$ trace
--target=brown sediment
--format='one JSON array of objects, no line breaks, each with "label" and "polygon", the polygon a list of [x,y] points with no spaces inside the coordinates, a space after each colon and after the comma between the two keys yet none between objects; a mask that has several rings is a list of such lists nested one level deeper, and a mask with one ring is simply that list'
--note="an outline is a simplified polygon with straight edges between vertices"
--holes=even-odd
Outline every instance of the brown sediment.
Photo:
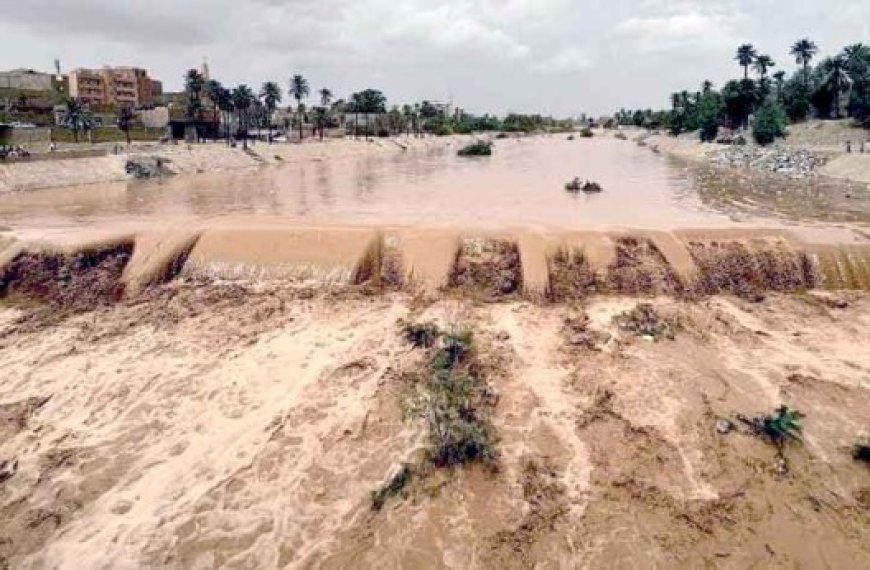
[{"label": "brown sediment", "polygon": [[562,246],[547,259],[549,280],[546,295],[547,299],[553,302],[560,302],[583,299],[600,291],[599,277],[582,249]]},{"label": "brown sediment", "polygon": [[43,250],[23,251],[14,256],[0,275],[0,294],[11,299],[31,300],[59,307],[78,310],[109,304],[120,299],[124,293],[123,272],[134,252],[134,242],[130,240],[110,245],[100,245],[79,249],[73,252]]},{"label": "brown sediment", "polygon": [[693,286],[694,292],[706,295],[726,292],[749,298],[756,298],[767,290],[786,292],[802,291],[814,288],[819,281],[814,264],[805,252],[793,250],[781,242],[770,243],[755,241],[750,245],[735,241],[719,242],[715,241],[707,242],[691,241],[688,245],[693,259],[698,267],[698,276]]},{"label": "brown sediment", "polygon": [[627,236],[616,238],[616,257],[608,267],[605,282],[609,291],[626,294],[673,294],[682,291],[683,285],[679,277],[663,254],[652,240],[644,237]]},{"label": "brown sediment", "polygon": [[391,290],[399,290],[405,283],[405,273],[401,250],[396,239],[391,237],[378,236],[370,245],[359,261],[353,273],[351,280],[352,284],[376,291]]},{"label": "brown sediment", "polygon": [[453,265],[448,276],[447,288],[474,296],[479,296],[485,299],[497,299],[519,295],[523,289],[523,280],[522,263],[519,248],[516,242],[495,238],[475,238],[463,240],[456,251]]}]

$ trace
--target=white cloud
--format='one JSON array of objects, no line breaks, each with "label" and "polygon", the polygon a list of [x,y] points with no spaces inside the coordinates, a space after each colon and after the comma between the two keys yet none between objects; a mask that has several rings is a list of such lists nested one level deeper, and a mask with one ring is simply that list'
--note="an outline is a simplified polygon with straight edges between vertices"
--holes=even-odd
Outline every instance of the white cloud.
[{"label": "white cloud", "polygon": [[615,28],[615,34],[633,39],[642,50],[647,52],[664,51],[687,46],[713,48],[735,44],[737,40],[734,33],[740,18],[739,11],[728,15],[720,12],[707,12],[688,7],[687,11],[679,11],[664,16],[634,17],[621,21]]},{"label": "white cloud", "polygon": [[590,57],[586,51],[575,47],[570,47],[559,51],[551,57],[535,63],[530,66],[531,70],[538,73],[553,74],[568,74],[577,72],[586,69],[591,65],[592,61]]}]

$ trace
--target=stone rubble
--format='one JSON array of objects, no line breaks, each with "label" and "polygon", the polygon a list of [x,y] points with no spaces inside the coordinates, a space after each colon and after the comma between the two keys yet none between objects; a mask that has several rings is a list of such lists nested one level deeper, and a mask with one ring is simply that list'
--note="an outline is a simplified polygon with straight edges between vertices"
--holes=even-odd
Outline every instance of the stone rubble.
[{"label": "stone rubble", "polygon": [[762,147],[754,145],[732,146],[712,151],[707,154],[713,164],[733,168],[741,168],[786,175],[792,178],[803,178],[815,175],[815,170],[827,163],[827,157],[806,149],[781,146]]}]

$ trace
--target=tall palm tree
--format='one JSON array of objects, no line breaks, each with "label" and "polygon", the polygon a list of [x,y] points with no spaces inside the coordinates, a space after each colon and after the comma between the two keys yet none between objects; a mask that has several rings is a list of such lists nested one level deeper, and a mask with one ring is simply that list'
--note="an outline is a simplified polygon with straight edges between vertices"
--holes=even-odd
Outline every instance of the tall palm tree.
[{"label": "tall palm tree", "polygon": [[681,102],[681,97],[680,93],[672,93],[670,99],[672,107],[672,111],[676,111],[680,108]]},{"label": "tall palm tree", "polygon": [[185,91],[187,98],[186,115],[189,119],[193,119],[197,120],[201,118],[202,106],[201,96],[204,86],[204,78],[198,70],[194,69],[189,69],[185,76]]},{"label": "tall palm tree", "polygon": [[818,46],[808,38],[797,40],[791,47],[790,54],[795,57],[796,63],[803,66],[804,83],[805,89],[809,92],[809,78],[808,67],[814,57],[818,51]]},{"label": "tall palm tree", "polygon": [[322,88],[317,92],[320,96],[320,102],[322,106],[328,108],[334,96],[331,90],[327,88]]},{"label": "tall palm tree", "polygon": [[777,100],[782,103],[783,97],[783,89],[785,81],[785,72],[781,70],[774,73],[773,76],[777,89]]},{"label": "tall palm tree", "polygon": [[231,116],[235,109],[233,101],[232,92],[228,89],[222,86],[215,92],[215,102],[217,107],[223,114],[223,121],[225,129],[225,136],[227,145],[230,145],[230,134]]},{"label": "tall palm tree", "polygon": [[118,109],[116,124],[117,122],[118,129],[125,133],[126,143],[128,147],[131,143],[130,132],[134,118],[133,110],[128,106],[123,106]]},{"label": "tall palm tree", "polygon": [[277,83],[272,81],[267,81],[262,86],[260,94],[264,105],[268,130],[268,142],[272,144],[272,117],[282,99],[282,95],[279,87]]},{"label": "tall palm tree", "polygon": [[749,67],[755,60],[757,56],[756,50],[752,44],[743,44],[738,47],[735,59],[744,69],[744,79],[748,79]]},{"label": "tall palm tree", "polygon": [[714,85],[713,85],[712,81],[708,80],[704,80],[702,84],[702,93],[706,95],[707,94],[709,94],[712,90]]},{"label": "tall palm tree", "polygon": [[352,93],[348,108],[354,113],[354,138],[358,138],[359,132],[359,115],[363,108],[362,93]]},{"label": "tall palm tree", "polygon": [[72,98],[67,98],[64,103],[64,108],[61,115],[60,124],[73,132],[75,143],[79,142],[79,132],[89,130],[94,125],[90,114],[84,107],[79,100]]},{"label": "tall palm tree", "polygon": [[250,109],[255,99],[253,91],[246,85],[241,85],[232,90],[232,97],[233,105],[237,113],[239,128],[243,137],[243,148],[247,150],[247,137],[248,115]]},{"label": "tall palm tree", "polygon": [[842,95],[848,88],[850,84],[850,78],[846,71],[847,61],[840,55],[831,58],[827,58],[819,65],[825,75],[825,85],[829,90],[833,97],[833,112],[834,118],[839,118],[840,114],[840,99]]},{"label": "tall palm tree", "polygon": [[215,140],[218,133],[218,126],[219,122],[218,113],[219,109],[218,100],[220,90],[224,88],[218,80],[210,79],[205,82],[203,89],[207,97],[212,103],[213,120]]},{"label": "tall palm tree", "polygon": [[769,55],[758,55],[755,59],[753,66],[754,70],[758,73],[763,80],[766,77],[767,73],[770,68],[775,67],[775,63]]},{"label": "tall palm tree", "polygon": [[290,83],[289,94],[296,100],[298,116],[300,139],[300,143],[303,137],[303,116],[304,108],[302,102],[303,99],[307,98],[310,93],[309,82],[301,75],[297,74],[292,76]]}]

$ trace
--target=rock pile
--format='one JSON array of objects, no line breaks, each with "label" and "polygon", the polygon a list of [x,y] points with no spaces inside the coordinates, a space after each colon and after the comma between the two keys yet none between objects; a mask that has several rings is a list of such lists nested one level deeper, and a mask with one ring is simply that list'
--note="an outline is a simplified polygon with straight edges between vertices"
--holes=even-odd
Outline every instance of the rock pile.
[{"label": "rock pile", "polygon": [[781,174],[794,178],[801,178],[812,176],[815,170],[825,164],[827,159],[809,150],[779,146],[767,147],[748,146],[732,146],[710,152],[710,159],[713,164],[735,168],[746,168],[754,170]]},{"label": "rock pile", "polygon": [[168,161],[164,158],[155,156],[138,156],[136,157],[130,157],[125,164],[125,172],[129,175],[136,179],[148,179],[170,175],[173,173],[165,166]]}]

